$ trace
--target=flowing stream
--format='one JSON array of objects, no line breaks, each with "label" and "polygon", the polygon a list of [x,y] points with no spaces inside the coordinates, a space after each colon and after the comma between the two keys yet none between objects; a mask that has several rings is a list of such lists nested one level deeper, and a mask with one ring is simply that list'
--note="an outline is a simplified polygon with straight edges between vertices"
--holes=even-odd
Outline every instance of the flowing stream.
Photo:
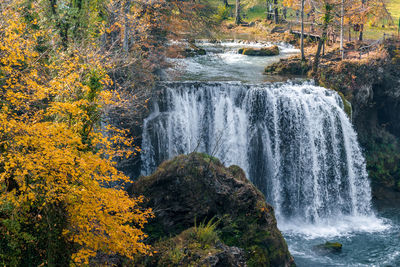
[{"label": "flowing stream", "polygon": [[[261,75],[263,67],[297,51],[293,47],[280,44],[281,55],[267,58],[242,56],[235,52],[245,44],[233,43],[212,44],[201,43],[207,50],[207,55],[184,59],[173,59],[174,68],[167,71],[171,81],[159,84],[160,96],[153,102],[153,110],[144,123],[143,137],[142,174],[150,174],[162,161],[179,154],[197,151],[216,156],[227,166],[234,164],[243,168],[251,181],[265,194],[267,201],[274,206],[279,227],[283,232],[298,266],[395,266],[400,264],[400,251],[399,224],[396,210],[384,210],[377,216],[371,204],[371,192],[363,155],[357,140],[357,136],[347,115],[344,111],[342,99],[334,91],[316,86],[307,81],[292,81],[278,82],[273,78]],[[340,241],[343,245],[343,253],[320,255],[312,247],[326,241]],[[271,45],[254,43],[244,45],[257,47]]]}]

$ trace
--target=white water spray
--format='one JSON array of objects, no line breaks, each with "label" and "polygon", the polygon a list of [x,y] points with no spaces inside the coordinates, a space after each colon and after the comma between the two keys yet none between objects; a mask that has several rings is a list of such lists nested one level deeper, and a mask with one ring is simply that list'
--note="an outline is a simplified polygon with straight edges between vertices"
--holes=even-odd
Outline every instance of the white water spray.
[{"label": "white water spray", "polygon": [[162,95],[156,103],[152,114],[145,120],[142,146],[143,174],[150,174],[162,161],[183,153],[185,154],[195,151],[213,154],[228,166],[234,164],[243,168],[250,179],[266,195],[267,201],[273,205],[278,218],[310,222],[317,224],[335,216],[366,216],[372,214],[370,203],[371,194],[364,159],[357,141],[357,136],[343,108],[342,100],[335,92],[307,83],[298,84],[284,83],[245,85],[240,83],[178,82],[161,84]]}]

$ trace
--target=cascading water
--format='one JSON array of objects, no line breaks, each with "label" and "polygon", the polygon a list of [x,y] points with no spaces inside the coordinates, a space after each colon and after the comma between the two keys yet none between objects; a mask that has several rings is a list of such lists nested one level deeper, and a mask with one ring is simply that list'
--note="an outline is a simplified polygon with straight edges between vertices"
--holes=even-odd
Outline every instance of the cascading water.
[{"label": "cascading water", "polygon": [[[283,233],[298,266],[312,267],[330,266],[400,266],[400,241],[398,237],[400,220],[398,207],[383,212],[378,210],[380,218],[375,216],[371,208],[371,195],[363,156],[360,150],[355,132],[343,109],[341,98],[333,91],[315,86],[307,82],[263,83],[281,81],[281,77],[261,75],[265,66],[299,51],[286,44],[278,44],[281,55],[267,58],[243,56],[237,53],[237,49],[244,47],[261,47],[273,45],[269,43],[225,42],[218,44],[202,43],[196,44],[208,50],[206,55],[182,59],[171,59],[173,67],[166,71],[168,79],[187,82],[167,82],[160,85],[161,94],[154,101],[153,110],[145,121],[143,135],[142,174],[149,174],[164,160],[181,153],[206,152],[217,157],[226,165],[236,164],[243,168],[249,177],[265,194],[267,199],[275,208],[279,228]],[[316,245],[328,241],[340,241],[343,245],[343,254],[319,255],[312,249]],[[240,81],[246,83],[257,83],[252,85],[232,81]]]},{"label": "cascading water", "polygon": [[333,91],[318,87],[306,82],[301,84],[285,83],[246,85],[239,83],[170,82],[162,84],[162,96],[155,104],[154,112],[145,120],[143,139],[143,174],[149,174],[164,160],[179,154],[197,151],[214,155],[228,166],[232,164],[238,165],[244,169],[248,176],[266,196],[268,202],[274,206],[278,217],[287,219],[296,218],[311,222],[339,215],[366,215],[370,213],[370,189],[363,156],[357,142],[357,136],[344,110],[341,98]]}]

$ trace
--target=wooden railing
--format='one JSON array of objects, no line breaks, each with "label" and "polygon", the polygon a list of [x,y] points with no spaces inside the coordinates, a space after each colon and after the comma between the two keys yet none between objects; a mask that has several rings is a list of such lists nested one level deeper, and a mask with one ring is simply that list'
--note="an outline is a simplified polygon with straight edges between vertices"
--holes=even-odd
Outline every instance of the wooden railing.
[{"label": "wooden railing", "polygon": [[359,57],[361,58],[362,55],[367,54],[372,51],[378,48],[380,44],[382,44],[385,40],[389,38],[394,39],[400,39],[399,36],[399,35],[392,34],[388,34],[384,33],[382,38],[379,39],[370,44],[359,48]]}]

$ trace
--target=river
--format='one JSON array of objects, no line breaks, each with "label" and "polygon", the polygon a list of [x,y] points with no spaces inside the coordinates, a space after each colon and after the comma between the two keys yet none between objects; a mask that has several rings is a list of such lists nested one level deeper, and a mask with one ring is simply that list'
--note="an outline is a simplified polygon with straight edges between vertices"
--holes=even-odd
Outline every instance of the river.
[{"label": "river", "polygon": [[[167,81],[160,84],[160,97],[154,104],[151,114],[145,121],[143,135],[142,174],[149,174],[164,160],[181,153],[200,151],[215,155],[226,165],[236,164],[243,168],[248,176],[265,195],[268,202],[274,206],[279,228],[283,233],[298,266],[400,266],[400,209],[372,202],[370,187],[363,154],[357,140],[357,135],[343,109],[342,100],[334,91],[316,86],[312,82],[298,78],[279,77],[261,74],[267,65],[300,52],[293,47],[284,43],[278,44],[281,55],[270,57],[251,57],[238,54],[237,49],[244,47],[258,48],[273,45],[268,43],[233,42],[211,43],[204,41],[197,44],[206,49],[208,54],[189,58],[170,59],[172,67],[167,70]],[[343,243],[342,253],[320,254],[313,247],[327,241]]]}]

